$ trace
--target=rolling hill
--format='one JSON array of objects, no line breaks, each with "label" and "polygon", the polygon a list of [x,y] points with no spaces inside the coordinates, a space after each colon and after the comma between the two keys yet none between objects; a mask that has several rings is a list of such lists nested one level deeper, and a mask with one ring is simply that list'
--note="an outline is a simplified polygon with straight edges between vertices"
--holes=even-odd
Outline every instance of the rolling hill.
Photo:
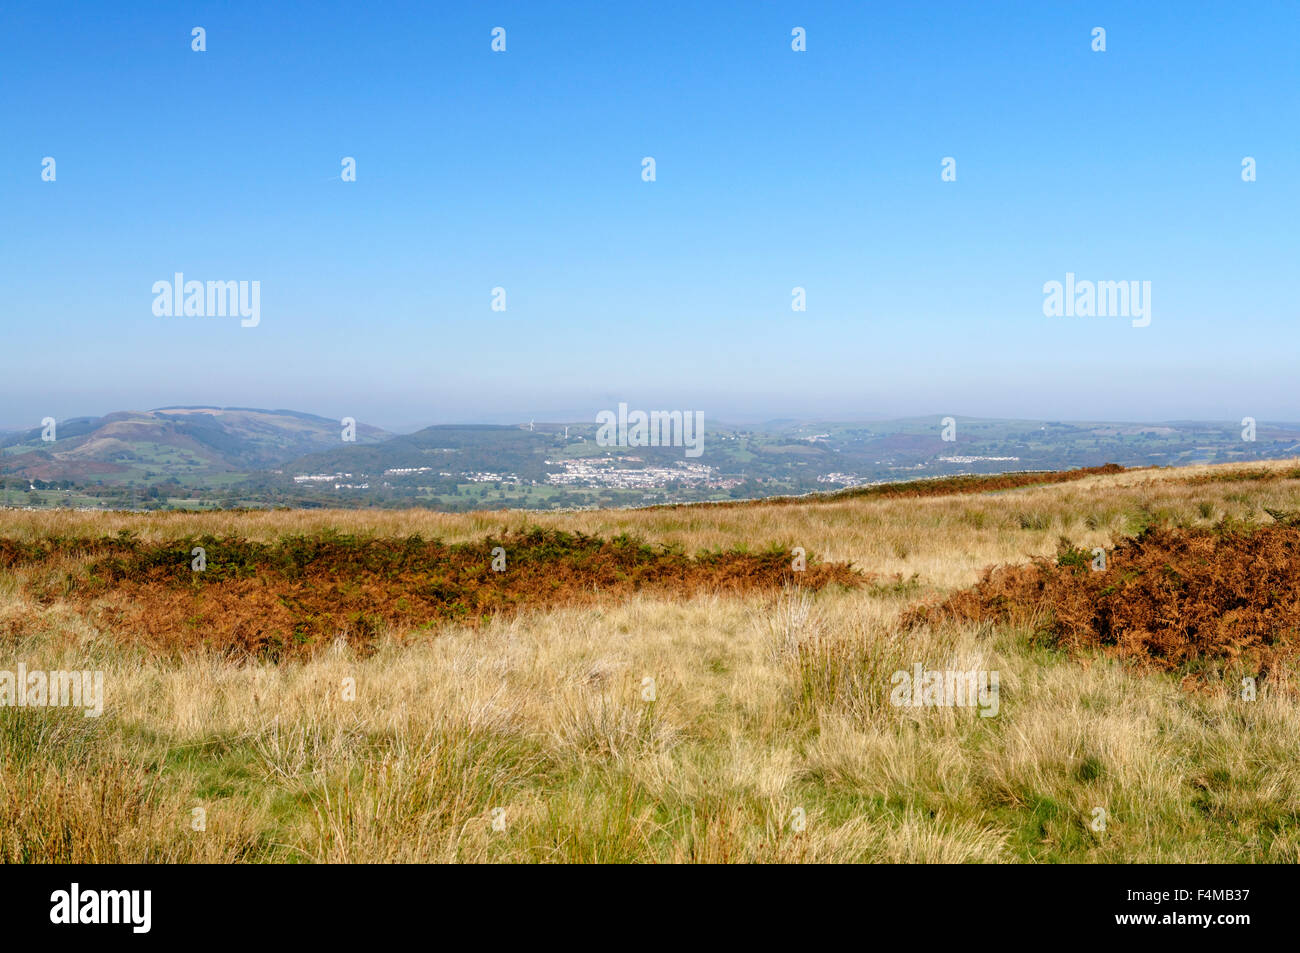
[{"label": "rolling hill", "polygon": [[[170,407],[144,412],[124,411],[96,418],[75,418],[57,424],[54,441],[43,440],[41,427],[0,438],[0,473],[31,479],[118,482],[161,477],[179,479],[246,472],[274,467],[303,454],[341,444],[342,427],[339,421],[294,411],[206,407]],[[391,435],[380,429],[359,423],[356,428],[357,443],[381,441]]]},{"label": "rolling hill", "polygon": [[543,459],[546,452],[560,447],[563,443],[557,433],[525,430],[517,426],[478,425],[435,425],[412,434],[398,436],[366,446],[336,444],[287,462],[284,469],[297,473],[312,473],[341,471],[379,474],[391,469],[446,469],[458,472],[508,471],[529,479],[544,479],[547,471]]}]

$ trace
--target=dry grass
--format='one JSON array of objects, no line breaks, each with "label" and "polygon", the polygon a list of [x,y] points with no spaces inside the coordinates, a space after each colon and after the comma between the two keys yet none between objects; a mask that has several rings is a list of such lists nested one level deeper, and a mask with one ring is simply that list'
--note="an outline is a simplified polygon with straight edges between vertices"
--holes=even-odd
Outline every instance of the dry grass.
[{"label": "dry grass", "polygon": [[[1295,862],[1300,859],[1300,706],[1264,685],[1258,699],[1183,691],[1176,674],[1138,674],[1099,654],[1075,658],[1038,646],[1018,625],[945,621],[904,632],[899,617],[913,601],[974,583],[985,566],[1054,554],[1060,535],[1090,549],[1153,524],[1209,526],[1225,516],[1269,522],[1263,507],[1296,510],[1300,486],[1294,479],[1186,481],[1223,470],[1126,473],[990,494],[793,506],[552,514],[276,513],[146,515],[6,512],[0,518],[0,535],[30,540],[134,531],[156,542],[209,533],[266,540],[327,530],[463,541],[532,524],[605,536],[626,532],[687,549],[798,546],[894,580],[854,590],[752,592],[684,598],[646,592],[420,633],[385,629],[367,656],[343,642],[300,662],[235,661],[200,649],[169,659],[96,627],[67,599],[33,602],[21,580],[0,579],[0,668],[103,668],[108,699],[101,719],[50,709],[0,710],[0,855],[10,861],[504,861]],[[1000,713],[988,719],[969,708],[899,708],[889,703],[890,675],[918,663],[928,669],[999,670]],[[206,810],[206,831],[190,829],[194,808]],[[1106,829],[1092,829],[1100,807]]]}]

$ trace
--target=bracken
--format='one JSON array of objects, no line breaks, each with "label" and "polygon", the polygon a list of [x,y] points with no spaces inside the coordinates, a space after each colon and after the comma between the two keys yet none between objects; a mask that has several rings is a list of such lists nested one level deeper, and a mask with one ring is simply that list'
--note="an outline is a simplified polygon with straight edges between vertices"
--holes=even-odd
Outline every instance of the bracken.
[{"label": "bracken", "polygon": [[1294,681],[1300,618],[1300,528],[1282,521],[1260,526],[1226,522],[1208,530],[1153,526],[1109,551],[1104,570],[1092,570],[1093,555],[1063,541],[1055,561],[1039,558],[1030,564],[987,569],[979,583],[937,602],[912,607],[902,619],[908,627],[950,619],[1030,624],[1045,643],[1069,651],[1101,650],[1142,667],[1183,673],[1188,687],[1201,687],[1220,669],[1271,679],[1277,685],[1290,686]]},{"label": "bracken", "polygon": [[[420,537],[368,538],[332,533],[313,536],[286,536],[268,544],[237,537],[194,537],[146,544],[127,534],[96,539],[51,539],[38,546],[0,539],[0,567],[28,567],[29,587],[38,602],[70,601],[106,631],[162,652],[205,647],[232,654],[274,659],[308,652],[341,636],[361,649],[371,646],[382,628],[421,629],[449,620],[474,625],[499,612],[590,603],[642,591],[667,593],[736,592],[791,585],[817,589],[832,583],[854,587],[869,579],[846,564],[808,562],[806,570],[793,572],[791,554],[785,550],[704,552],[692,558],[674,546],[652,546],[625,534],[610,539],[539,529],[449,545]],[[41,565],[57,557],[82,559],[78,573],[41,572]],[[191,555],[196,546],[205,550],[206,569],[194,571]],[[505,551],[505,571],[492,569],[495,547]]]}]

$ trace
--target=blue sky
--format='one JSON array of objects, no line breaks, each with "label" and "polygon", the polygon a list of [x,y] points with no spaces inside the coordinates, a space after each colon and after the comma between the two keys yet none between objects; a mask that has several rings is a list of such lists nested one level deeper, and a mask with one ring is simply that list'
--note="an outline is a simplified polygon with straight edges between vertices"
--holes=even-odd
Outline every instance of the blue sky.
[{"label": "blue sky", "polygon": [[[587,419],[621,401],[649,408],[702,410],[709,420],[945,414],[1073,419],[1300,419],[1297,379],[1300,165],[1300,11],[1294,3],[751,3],[423,3],[7,4],[0,18],[0,321],[0,426],[177,403],[285,407],[406,428],[435,422]],[[1069,272],[1086,279],[1151,281],[1152,325],[1140,329],[1119,317],[1044,317],[1042,285]],[[262,321],[153,315],[151,285],[180,271],[193,280],[260,280]],[[357,158],[357,182],[340,180],[342,157]],[[792,287],[807,288],[807,312],[790,310]],[[940,181],[943,157],[957,159],[957,182]],[[1242,157],[1256,158],[1258,181],[1241,181]],[[207,30],[207,52],[191,51],[192,27]],[[506,28],[507,52],[489,49],[494,26]],[[790,50],[794,26],[807,29],[807,52]],[[507,312],[489,309],[495,286],[507,289]],[[56,158],[57,181],[41,181],[42,157]],[[641,181],[642,157],[656,158],[657,181]],[[1105,53],[1091,50],[1093,27],[1107,29]]]}]

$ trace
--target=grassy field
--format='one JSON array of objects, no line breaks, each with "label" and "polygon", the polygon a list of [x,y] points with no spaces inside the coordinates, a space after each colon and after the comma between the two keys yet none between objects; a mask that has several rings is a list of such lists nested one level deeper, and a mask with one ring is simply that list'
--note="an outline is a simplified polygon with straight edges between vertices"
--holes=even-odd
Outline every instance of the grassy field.
[{"label": "grassy field", "polygon": [[[102,718],[62,708],[0,709],[0,857],[13,862],[531,862],[1204,862],[1300,861],[1300,703],[1285,672],[1261,679],[1256,698],[1242,699],[1236,672],[1190,686],[1179,672],[1145,669],[1103,652],[1068,652],[1044,644],[1031,622],[944,621],[905,627],[903,614],[979,582],[983,568],[1056,555],[1062,536],[1079,548],[1108,547],[1151,526],[1271,525],[1270,511],[1300,510],[1296,461],[1238,467],[1123,472],[1049,486],[938,496],[569,513],[336,511],[140,514],[12,510],[0,512],[0,537],[17,547],[128,534],[146,548],[207,536],[273,544],[286,537],[340,534],[385,541],[413,536],[465,544],[534,527],[611,539],[626,534],[685,552],[760,554],[803,548],[818,564],[849,563],[864,574],[859,585],[724,587],[699,574],[639,591],[594,587],[581,598],[429,626],[387,624],[360,642],[344,631],[281,660],[197,644],[160,652],[154,627],[125,624],[113,591],[85,590],[96,556],[72,551],[0,574],[0,669],[103,670],[106,697]],[[998,671],[1001,697],[994,718],[968,707],[900,707],[890,702],[892,674],[925,669]]]}]

